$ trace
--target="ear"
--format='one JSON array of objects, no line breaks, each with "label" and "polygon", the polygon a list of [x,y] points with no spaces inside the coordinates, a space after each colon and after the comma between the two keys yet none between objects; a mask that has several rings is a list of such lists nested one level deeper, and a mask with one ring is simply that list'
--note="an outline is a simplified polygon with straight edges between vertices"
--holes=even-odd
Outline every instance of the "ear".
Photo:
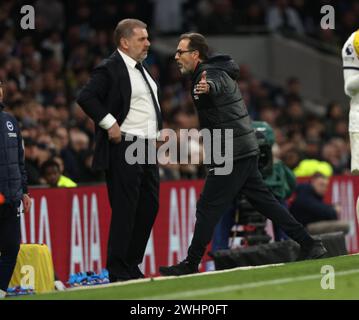
[{"label": "ear", "polygon": [[120,47],[125,48],[123,49],[128,49],[128,41],[127,39],[122,37],[120,40]]},{"label": "ear", "polygon": [[197,59],[199,59],[199,52],[200,51],[196,50],[192,52],[194,53],[194,54]]}]

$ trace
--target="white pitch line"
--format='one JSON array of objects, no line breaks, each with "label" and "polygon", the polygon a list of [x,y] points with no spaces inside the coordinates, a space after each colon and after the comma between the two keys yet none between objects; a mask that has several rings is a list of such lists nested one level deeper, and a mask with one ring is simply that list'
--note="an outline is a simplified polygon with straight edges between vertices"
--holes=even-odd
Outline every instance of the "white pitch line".
[{"label": "white pitch line", "polygon": [[[311,275],[299,277],[295,277],[264,281],[243,284],[233,285],[226,286],[218,288],[212,288],[194,290],[190,290],[177,293],[163,295],[151,296],[140,298],[140,300],[163,300],[182,299],[191,298],[197,296],[208,295],[218,293],[224,293],[238,290],[255,288],[273,285],[290,283],[292,282],[296,282],[322,278],[323,275],[319,274],[314,274],[316,275]],[[359,273],[359,269],[353,269],[351,270],[343,271],[335,273],[335,276],[342,276],[352,274]]]},{"label": "white pitch line", "polygon": [[201,272],[197,273],[178,276],[160,276],[152,278],[154,282],[155,281],[159,281],[173,279],[181,279],[191,277],[198,277],[212,275],[222,274],[230,272],[241,271],[257,269],[262,269],[272,267],[284,266],[286,264],[284,263],[279,263],[277,264],[271,264],[256,266],[251,266],[239,267],[221,270],[217,270]]},{"label": "white pitch line", "polygon": [[[178,279],[190,277],[196,277],[200,276],[221,274],[229,272],[232,272],[240,270],[243,271],[248,270],[282,266],[289,263],[279,263],[277,264],[271,264],[256,266],[250,266],[231,268],[232,269],[218,270],[210,271],[187,275],[184,275],[180,277],[174,276],[162,276],[150,278],[141,279],[133,280],[122,282],[118,282],[99,285],[89,286],[82,286],[78,287],[66,288],[66,290],[62,291],[47,292],[44,294],[56,294],[65,292],[69,292],[81,290],[93,290],[106,288],[113,287],[119,287],[126,286],[137,283],[137,284],[142,283],[167,280],[172,279]],[[352,256],[359,255],[359,253],[354,254],[350,254],[346,256]],[[37,294],[41,296],[41,293]],[[147,299],[153,299],[152,297]],[[289,262],[292,263],[297,263],[295,262]]]},{"label": "white pitch line", "polygon": [[184,275],[180,277],[176,276],[161,276],[150,278],[140,279],[121,282],[102,284],[91,286],[83,286],[68,288],[64,291],[58,291],[63,292],[67,291],[68,292],[82,290],[86,290],[99,289],[113,287],[126,286],[137,283],[143,283],[156,281],[160,281],[172,279],[179,279],[191,277],[197,277],[204,276],[221,274],[230,272],[234,272],[239,270],[244,271],[244,270],[261,269],[265,268],[281,266],[286,265],[283,263],[276,264],[271,264],[256,266],[251,266],[239,267],[228,269],[222,270],[218,270],[202,272],[194,274]]}]

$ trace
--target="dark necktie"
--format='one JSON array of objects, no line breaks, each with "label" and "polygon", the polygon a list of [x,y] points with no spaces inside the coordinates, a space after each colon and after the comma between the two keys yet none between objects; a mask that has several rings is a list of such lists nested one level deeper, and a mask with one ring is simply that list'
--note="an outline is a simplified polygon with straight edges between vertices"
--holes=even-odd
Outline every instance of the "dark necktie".
[{"label": "dark necktie", "polygon": [[161,112],[156,99],[154,93],[150,84],[145,74],[142,64],[138,63],[137,63],[135,67],[140,71],[150,91],[151,97],[153,101],[154,107],[155,108],[158,125],[158,130],[161,130],[163,126],[162,123],[162,117]]}]

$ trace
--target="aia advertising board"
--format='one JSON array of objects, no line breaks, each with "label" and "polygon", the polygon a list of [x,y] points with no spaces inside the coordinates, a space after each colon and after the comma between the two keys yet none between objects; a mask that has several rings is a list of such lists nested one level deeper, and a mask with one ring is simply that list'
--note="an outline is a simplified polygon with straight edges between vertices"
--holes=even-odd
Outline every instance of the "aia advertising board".
[{"label": "aia advertising board", "polygon": [[[33,203],[30,213],[22,216],[21,225],[22,243],[46,243],[51,250],[56,274],[63,282],[67,282],[70,274],[80,271],[93,271],[97,272],[106,267],[107,242],[111,215],[106,186],[102,183],[101,185],[72,188],[60,188],[54,189],[32,188],[30,191]],[[204,181],[182,181],[180,182],[162,182],[160,190],[160,208],[147,246],[144,260],[141,267],[146,276],[157,276],[159,266],[174,264],[186,257],[188,246],[193,235],[195,220],[196,203],[203,185]]]},{"label": "aia advertising board", "polygon": [[[51,250],[56,274],[63,282],[67,282],[70,274],[80,271],[93,271],[97,272],[106,267],[106,249],[111,215],[106,186],[102,184],[68,189],[63,188],[53,189],[34,188],[30,190],[33,203],[30,213],[22,216],[21,225],[22,243],[46,243]],[[202,180],[190,180],[186,181],[162,182],[160,190],[160,206],[158,215],[147,246],[144,260],[141,267],[146,276],[157,276],[159,266],[174,264],[186,257],[188,247],[193,235],[195,221],[196,203],[204,183]],[[359,251],[358,222],[356,215],[356,199],[359,192],[359,177],[333,177],[325,200],[329,203],[339,203],[342,207],[341,219],[348,221],[350,225],[350,231],[346,238],[348,250],[353,253]]]}]

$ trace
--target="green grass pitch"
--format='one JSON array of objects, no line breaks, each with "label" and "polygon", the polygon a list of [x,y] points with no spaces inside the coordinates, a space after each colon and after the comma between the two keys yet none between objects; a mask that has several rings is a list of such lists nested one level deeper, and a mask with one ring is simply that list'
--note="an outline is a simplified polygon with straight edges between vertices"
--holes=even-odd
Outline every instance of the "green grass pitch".
[{"label": "green grass pitch", "polygon": [[[83,289],[73,289],[65,291],[21,297],[20,299],[103,299],[143,299],[148,300],[152,299],[161,300],[169,299],[173,300],[202,299],[308,299],[359,299],[359,255],[349,255],[339,257],[254,268],[240,268],[223,271],[205,273],[180,277],[161,277],[130,282],[99,286]],[[327,277],[323,279],[322,268],[325,264],[333,267],[335,272],[334,283],[334,289],[323,289],[321,283],[329,284]]]}]

